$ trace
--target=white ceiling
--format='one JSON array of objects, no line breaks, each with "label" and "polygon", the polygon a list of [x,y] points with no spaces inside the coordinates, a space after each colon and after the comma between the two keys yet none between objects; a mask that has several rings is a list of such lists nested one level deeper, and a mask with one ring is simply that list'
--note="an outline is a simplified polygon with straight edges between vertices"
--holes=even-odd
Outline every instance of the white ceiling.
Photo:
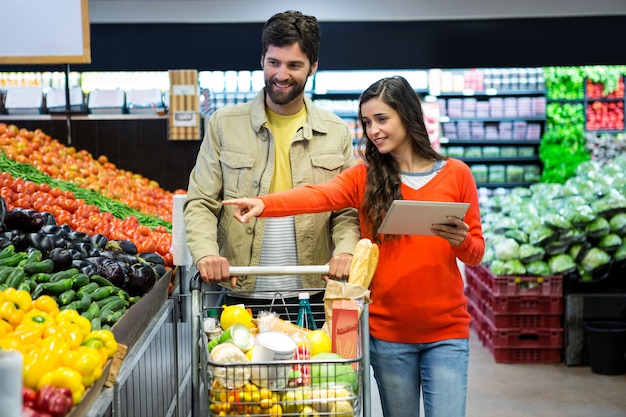
[{"label": "white ceiling", "polygon": [[423,0],[223,0],[89,0],[90,23],[236,23],[263,22],[274,13],[294,9],[314,15],[321,21],[409,21],[432,20],[487,19],[553,17],[606,16],[626,15],[626,0]]}]

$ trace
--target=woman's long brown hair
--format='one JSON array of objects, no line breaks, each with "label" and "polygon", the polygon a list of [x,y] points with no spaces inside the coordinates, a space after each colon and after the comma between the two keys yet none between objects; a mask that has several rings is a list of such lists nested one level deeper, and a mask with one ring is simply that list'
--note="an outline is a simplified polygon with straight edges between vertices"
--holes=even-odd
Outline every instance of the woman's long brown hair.
[{"label": "woman's long brown hair", "polygon": [[[359,106],[359,117],[363,130],[363,136],[360,140],[358,150],[359,154],[368,167],[366,181],[365,193],[360,209],[371,229],[375,242],[381,243],[381,236],[376,233],[393,200],[402,199],[400,170],[396,159],[390,154],[381,154],[367,136],[366,127],[361,114],[361,108],[364,103],[373,99],[379,99],[397,112],[408,134],[412,140],[411,144],[414,152],[427,159],[446,159],[432,148],[424,121],[422,106],[418,95],[405,78],[398,76],[393,76],[379,80],[366,89],[361,95]],[[394,235],[385,235],[385,240],[398,237]]]}]

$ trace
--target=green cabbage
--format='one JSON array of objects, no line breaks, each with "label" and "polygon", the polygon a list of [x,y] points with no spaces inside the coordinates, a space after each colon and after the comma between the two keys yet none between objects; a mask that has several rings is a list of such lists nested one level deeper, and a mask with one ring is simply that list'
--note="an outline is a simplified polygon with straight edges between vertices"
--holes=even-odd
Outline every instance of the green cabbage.
[{"label": "green cabbage", "polygon": [[591,272],[600,267],[607,264],[611,261],[611,256],[606,252],[596,247],[591,247],[585,254],[583,258],[580,263],[580,265],[585,271]]}]

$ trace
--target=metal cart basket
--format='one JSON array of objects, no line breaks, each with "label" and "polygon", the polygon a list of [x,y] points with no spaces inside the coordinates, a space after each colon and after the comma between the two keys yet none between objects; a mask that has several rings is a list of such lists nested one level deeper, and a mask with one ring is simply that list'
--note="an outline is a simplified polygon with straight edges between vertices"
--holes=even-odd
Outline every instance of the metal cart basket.
[{"label": "metal cart basket", "polygon": [[[363,302],[358,322],[357,356],[351,359],[297,360],[292,359],[265,361],[247,361],[213,362],[208,351],[208,338],[202,323],[209,313],[222,314],[225,293],[242,298],[252,291],[207,288],[196,271],[190,281],[191,298],[192,344],[192,417],[236,416],[257,417],[296,417],[307,416],[332,417],[370,417],[370,380],[368,306]],[[231,275],[320,274],[328,273],[328,266],[314,267],[281,267],[277,268],[257,267],[230,267]],[[273,291],[263,295],[272,299],[271,306],[263,308],[285,320],[295,322],[296,317],[290,317],[285,308],[298,307],[286,303],[284,293]],[[305,370],[309,378],[303,383],[294,383],[292,370]],[[324,290],[321,288],[296,290],[294,291],[315,293]],[[255,299],[250,299],[250,303],[247,307],[257,311],[262,306],[254,305]],[[321,305],[311,304],[321,310]]]}]

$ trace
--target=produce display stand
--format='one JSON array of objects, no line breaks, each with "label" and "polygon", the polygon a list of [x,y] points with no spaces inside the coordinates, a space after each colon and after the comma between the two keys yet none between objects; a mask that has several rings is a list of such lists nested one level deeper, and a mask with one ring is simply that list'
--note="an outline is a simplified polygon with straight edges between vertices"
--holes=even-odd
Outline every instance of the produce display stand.
[{"label": "produce display stand", "polygon": [[[159,280],[153,289],[134,305],[112,329],[119,343],[128,344],[128,350],[114,381],[104,386],[106,378],[101,378],[101,388],[83,399],[84,405],[75,409],[70,417],[186,417],[190,415],[191,392],[190,322],[182,319],[187,297],[179,292],[178,269]],[[173,275],[176,290],[168,297],[168,285]]]},{"label": "produce display stand", "polygon": [[[371,410],[370,383],[368,304],[364,303],[359,319],[358,330],[359,337],[356,357],[351,359],[322,361],[292,360],[269,361],[249,363],[216,363],[211,360],[207,348],[208,338],[204,331],[203,322],[210,309],[221,311],[224,291],[220,290],[203,290],[203,284],[197,272],[190,279],[192,320],[192,417],[206,417],[219,414],[210,412],[210,403],[218,404],[209,398],[209,387],[213,386],[218,370],[224,371],[226,385],[231,385],[231,380],[240,368],[247,367],[253,375],[258,372],[261,386],[280,386],[277,380],[285,373],[284,369],[296,366],[310,366],[331,367],[336,365],[347,364],[357,372],[358,378],[357,388],[350,398],[353,404],[354,416],[370,417]],[[298,306],[287,304],[280,292],[271,291],[269,295],[273,295],[274,305],[279,308],[269,309],[283,319],[289,319],[279,313],[285,308]],[[303,266],[304,267],[284,267],[272,270],[276,274],[287,274],[320,273],[313,270],[307,272],[307,268],[316,268]],[[286,402],[280,400],[282,416],[299,415],[285,410]],[[258,409],[251,417],[269,416],[268,410]],[[229,294],[240,297],[246,291],[229,290]],[[314,292],[320,289],[302,289],[297,292]],[[253,302],[245,306],[253,309],[257,307]],[[329,378],[328,385],[334,384],[334,380]],[[262,274],[271,269],[271,268],[258,272]],[[256,271],[247,271],[252,275]],[[276,388],[274,394],[281,390]],[[296,268],[302,268],[296,272]]]}]

